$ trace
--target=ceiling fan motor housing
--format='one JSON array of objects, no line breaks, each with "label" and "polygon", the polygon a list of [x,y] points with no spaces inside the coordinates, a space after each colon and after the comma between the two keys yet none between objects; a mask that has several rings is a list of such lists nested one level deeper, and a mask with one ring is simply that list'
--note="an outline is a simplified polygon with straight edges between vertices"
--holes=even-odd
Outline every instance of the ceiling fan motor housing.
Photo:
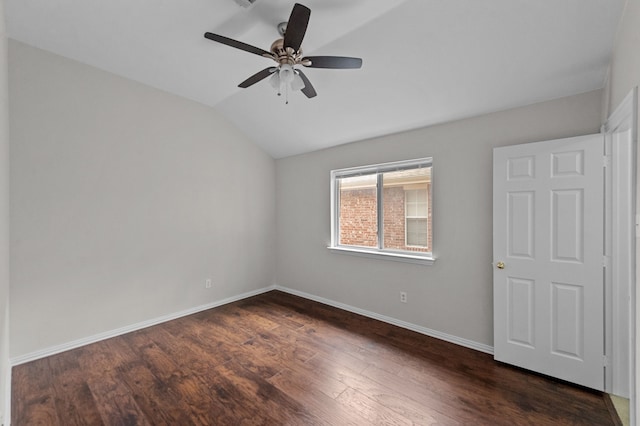
[{"label": "ceiling fan motor housing", "polygon": [[284,39],[280,38],[273,42],[271,46],[270,50],[273,54],[272,59],[279,63],[281,65],[287,64],[292,65],[296,65],[301,64],[307,66],[311,64],[311,61],[303,58],[303,52],[301,48],[296,52],[290,47],[284,47]]},{"label": "ceiling fan motor housing", "polygon": [[293,65],[297,63],[296,58],[300,57],[302,53],[300,49],[297,53],[290,47],[284,48],[284,39],[280,38],[273,42],[270,49],[274,56],[273,59],[277,62],[282,65],[286,64]]},{"label": "ceiling fan motor housing", "polygon": [[234,0],[235,2],[236,3],[241,6],[246,8],[250,6],[258,0]]}]

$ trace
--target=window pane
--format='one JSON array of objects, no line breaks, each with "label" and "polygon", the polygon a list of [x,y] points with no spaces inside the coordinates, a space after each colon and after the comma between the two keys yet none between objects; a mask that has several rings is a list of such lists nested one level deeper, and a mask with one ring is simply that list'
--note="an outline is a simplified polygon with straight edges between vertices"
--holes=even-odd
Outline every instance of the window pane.
[{"label": "window pane", "polygon": [[[415,216],[418,217],[427,217],[428,215],[428,203],[424,202],[419,202],[417,203],[416,204],[416,209]],[[426,190],[424,191],[420,191],[421,193],[424,192],[425,196],[427,192],[427,191]]]},{"label": "window pane", "polygon": [[[428,201],[431,178],[431,167],[403,170],[383,173],[383,240],[385,249],[417,251],[424,252],[430,251],[428,229]],[[409,224],[409,218],[418,218],[416,223]]]},{"label": "window pane", "polygon": [[[417,203],[413,202],[408,199],[406,200],[405,211],[405,216],[408,217],[414,217],[418,215]],[[413,195],[410,197],[406,197],[409,198],[415,198],[415,191],[405,191],[406,195]]]},{"label": "window pane", "polygon": [[426,247],[428,244],[428,221],[425,217],[425,219],[407,219],[407,245],[416,246],[421,246]]},{"label": "window pane", "polygon": [[339,244],[369,247],[377,247],[378,243],[377,238],[377,174],[343,178],[339,179]]}]

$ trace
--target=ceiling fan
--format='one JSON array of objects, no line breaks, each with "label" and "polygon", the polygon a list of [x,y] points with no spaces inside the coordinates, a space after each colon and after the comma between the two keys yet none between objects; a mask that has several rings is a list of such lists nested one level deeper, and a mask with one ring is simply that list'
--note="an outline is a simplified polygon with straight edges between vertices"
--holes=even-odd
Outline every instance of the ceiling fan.
[{"label": "ceiling fan", "polygon": [[287,95],[289,90],[300,90],[309,98],[314,98],[317,94],[311,83],[301,69],[294,67],[298,65],[311,68],[344,69],[356,69],[362,66],[362,58],[334,56],[310,56],[304,57],[300,48],[307,28],[311,12],[309,8],[303,5],[296,3],[293,7],[289,20],[278,25],[278,29],[282,37],[273,42],[269,51],[223,36],[208,32],[204,33],[205,38],[273,60],[279,65],[266,68],[249,77],[237,87],[246,88],[261,81],[267,77],[271,76],[270,81],[271,85],[278,90],[278,96],[284,90]]}]

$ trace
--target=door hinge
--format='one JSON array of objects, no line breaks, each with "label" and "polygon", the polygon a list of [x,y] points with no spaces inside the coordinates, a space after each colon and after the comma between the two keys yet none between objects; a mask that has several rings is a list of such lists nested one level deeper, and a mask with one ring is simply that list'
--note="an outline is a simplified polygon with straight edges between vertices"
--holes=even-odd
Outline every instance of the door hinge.
[{"label": "door hinge", "polygon": [[605,268],[609,268],[611,264],[611,256],[605,256],[607,255],[603,256],[603,261],[602,266]]},{"label": "door hinge", "polygon": [[603,355],[603,365],[604,367],[608,367],[609,365],[608,357],[605,355]]},{"label": "door hinge", "polygon": [[603,167],[608,168],[606,167],[610,167],[611,163],[611,156],[609,155],[610,156],[605,155],[604,157],[603,155]]}]

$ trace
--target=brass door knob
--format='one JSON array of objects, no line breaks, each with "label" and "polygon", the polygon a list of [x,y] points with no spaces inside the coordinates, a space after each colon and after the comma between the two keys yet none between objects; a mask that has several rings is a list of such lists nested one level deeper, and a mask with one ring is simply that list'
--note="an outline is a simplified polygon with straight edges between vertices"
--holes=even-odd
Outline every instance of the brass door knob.
[{"label": "brass door knob", "polygon": [[504,262],[501,261],[496,263],[496,267],[499,269],[504,269],[505,267],[505,266]]}]

